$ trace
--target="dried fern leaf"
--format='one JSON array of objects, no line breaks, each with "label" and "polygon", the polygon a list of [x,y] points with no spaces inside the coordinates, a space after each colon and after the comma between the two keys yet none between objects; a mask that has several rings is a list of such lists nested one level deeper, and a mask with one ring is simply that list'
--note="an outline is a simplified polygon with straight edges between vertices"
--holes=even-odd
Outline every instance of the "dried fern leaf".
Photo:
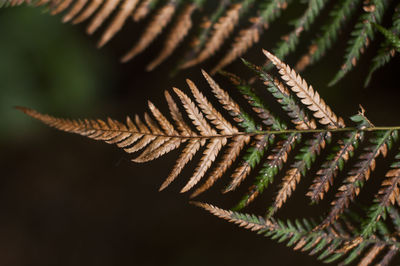
[{"label": "dried fern leaf", "polygon": [[139,41],[127,54],[122,57],[121,62],[126,62],[130,60],[143,51],[148,47],[163,30],[168,24],[171,20],[177,8],[178,4],[177,0],[171,0],[156,13],[152,21],[149,24],[140,38]]},{"label": "dried fern leaf", "polygon": [[102,7],[96,14],[91,21],[88,27],[87,28],[87,33],[89,34],[93,34],[103,23],[109,16],[114,9],[116,8],[120,1],[118,0],[106,0],[103,6]]},{"label": "dried fern leaf", "polygon": [[370,140],[373,145],[366,148],[364,153],[359,157],[360,161],[356,164],[354,169],[348,173],[349,175],[344,184],[339,189],[339,191],[336,195],[336,199],[331,203],[332,207],[327,217],[319,227],[326,227],[334,221],[338,219],[341,213],[343,213],[344,209],[348,207],[350,203],[360,192],[362,186],[369,178],[371,173],[375,168],[375,160],[379,155],[386,156],[388,148],[388,144],[392,142],[393,132],[389,130],[384,132],[377,132],[376,137]]},{"label": "dried fern leaf", "polygon": [[337,152],[330,155],[317,172],[317,177],[313,180],[313,184],[311,185],[310,190],[307,194],[313,202],[317,202],[323,199],[325,194],[329,189],[333,182],[333,178],[342,170],[346,161],[348,161],[351,156],[353,156],[354,150],[358,145],[358,143],[362,135],[358,131],[348,133],[345,140],[339,140],[338,143],[339,146],[335,146]]},{"label": "dried fern leaf", "polygon": [[143,0],[135,11],[132,16],[134,21],[137,22],[145,18],[156,5],[158,1],[159,0]]},{"label": "dried fern leaf", "polygon": [[213,75],[218,71],[226,66],[245,53],[252,46],[259,41],[261,32],[263,28],[264,24],[260,18],[252,18],[253,25],[250,27],[239,32],[239,36],[236,37],[234,42],[231,48],[221,61],[211,70],[211,74]]},{"label": "dried fern leaf", "polygon": [[398,253],[399,252],[399,248],[395,246],[392,246],[390,249],[381,260],[380,262],[375,265],[380,266],[386,266],[390,264],[390,263],[393,259]]},{"label": "dried fern leaf", "polygon": [[396,155],[396,162],[392,164],[392,169],[387,172],[385,176],[386,178],[383,182],[381,186],[381,188],[379,192],[381,202],[384,206],[395,205],[398,200],[397,200],[400,196],[400,163],[399,165],[400,154]]},{"label": "dried fern leaf", "polygon": [[389,248],[390,259],[397,254],[399,242],[396,239],[391,242],[384,242],[385,235],[375,235],[361,243],[357,248],[350,252],[345,251],[343,248],[346,243],[353,242],[360,239],[355,231],[342,231],[340,223],[335,223],[336,228],[341,229],[340,232],[331,227],[324,230],[313,231],[314,223],[309,219],[297,220],[295,222],[270,219],[265,220],[264,218],[249,214],[240,213],[226,210],[204,203],[194,202],[193,204],[204,209],[214,215],[242,227],[266,236],[279,242],[287,241],[287,246],[293,246],[294,250],[310,251],[310,255],[320,254],[318,258],[326,263],[337,261],[345,256],[340,265],[345,265],[355,260],[365,248],[371,246],[370,250],[362,256],[359,265],[371,265],[377,255],[385,249]]},{"label": "dried fern leaf", "polygon": [[193,13],[198,7],[194,4],[188,4],[184,9],[180,15],[179,15],[175,24],[166,38],[166,41],[163,48],[158,56],[147,66],[146,70],[151,71],[153,70],[164,61],[176,50],[178,46],[183,40],[189,31],[192,26],[192,22],[191,17]]},{"label": "dried fern leaf", "polygon": [[308,86],[305,80],[287,65],[282,62],[275,56],[268,52],[269,51],[264,50],[264,53],[271,62],[276,66],[280,73],[282,78],[287,84],[291,89],[300,98],[302,103],[306,105],[314,114],[313,114],[315,118],[319,119],[318,121],[323,125],[325,125],[330,128],[334,128],[345,127],[344,122],[342,118],[336,116],[332,111],[329,106],[326,105],[323,99],[321,99],[318,93],[313,90],[312,86]]},{"label": "dried fern leaf", "polygon": [[269,184],[273,183],[275,177],[282,168],[284,163],[286,163],[289,153],[292,149],[297,141],[300,135],[292,133],[286,140],[279,141],[272,150],[266,161],[263,165],[261,170],[256,178],[256,182],[250,187],[248,192],[233,209],[235,210],[239,210],[245,207],[255,200],[257,196],[261,194],[268,186]]},{"label": "dried fern leaf", "polygon": [[276,211],[282,207],[282,206],[291,195],[294,190],[296,189],[296,185],[299,183],[302,176],[305,176],[307,170],[309,170],[312,164],[320,153],[322,149],[324,149],[326,144],[326,140],[330,141],[330,134],[323,133],[319,133],[314,135],[312,140],[306,142],[305,146],[300,149],[300,154],[296,155],[296,162],[292,166],[286,173],[276,197],[272,206],[269,211],[270,218]]},{"label": "dried fern leaf", "polygon": [[70,6],[73,1],[74,0],[63,0],[65,1],[61,1],[51,12],[52,15],[54,15],[58,14],[62,12]]},{"label": "dried fern leaf", "polygon": [[121,30],[126,21],[133,11],[138,3],[139,3],[139,0],[125,0],[125,1],[121,6],[119,11],[116,15],[113,20],[109,25],[108,27],[102,35],[98,45],[99,48],[103,46],[114,37],[117,32]]},{"label": "dried fern leaf", "polygon": [[198,31],[192,39],[190,43],[191,49],[187,51],[177,68],[180,69],[184,69],[184,65],[189,61],[193,60],[199,52],[203,49],[207,42],[214,26],[218,21],[225,13],[226,10],[229,6],[231,2],[230,0],[222,0],[214,11],[210,16],[204,16],[199,26]]},{"label": "dried fern leaf", "polygon": [[277,18],[281,15],[281,11],[286,8],[291,1],[289,0],[274,0],[262,5],[260,15],[257,17],[251,18],[250,21],[252,24],[249,28],[241,30],[235,40],[230,49],[226,54],[212,70],[211,73],[214,74],[218,71],[234,61],[245,53],[250,48],[255,44],[259,42],[260,36],[265,28]]},{"label": "dried fern leaf", "polygon": [[240,11],[242,7],[242,4],[236,3],[231,6],[227,11],[225,16],[221,17],[218,22],[214,24],[214,28],[213,32],[207,41],[203,50],[193,59],[187,62],[180,67],[184,68],[188,68],[198,64],[204,61],[210,57],[215,54],[215,53],[223,44],[225,40],[233,31],[236,25],[238,24],[240,15]]},{"label": "dried fern leaf", "polygon": [[65,22],[69,22],[72,19],[81,11],[88,1],[89,0],[77,0],[72,7],[63,17],[62,22],[67,23]]},{"label": "dried fern leaf", "polygon": [[268,135],[264,136],[255,136],[255,141],[247,151],[246,156],[245,154],[244,159],[242,162],[235,170],[231,177],[233,179],[228,186],[224,189],[223,193],[226,193],[235,190],[241,183],[250,173],[251,169],[253,169],[260,161],[263,156],[265,151],[268,147],[268,143],[271,136]]},{"label": "dried fern leaf", "polygon": [[91,1],[87,7],[86,6],[81,14],[80,12],[80,15],[74,19],[72,23],[75,24],[81,23],[93,15],[103,2],[103,0],[89,0]]},{"label": "dried fern leaf", "polygon": [[251,138],[248,136],[238,136],[233,138],[222,158],[220,163],[215,167],[213,171],[209,176],[205,183],[193,192],[190,197],[193,198],[197,196],[212,187],[215,182],[223,176],[236,160],[246,144],[248,144]]}]

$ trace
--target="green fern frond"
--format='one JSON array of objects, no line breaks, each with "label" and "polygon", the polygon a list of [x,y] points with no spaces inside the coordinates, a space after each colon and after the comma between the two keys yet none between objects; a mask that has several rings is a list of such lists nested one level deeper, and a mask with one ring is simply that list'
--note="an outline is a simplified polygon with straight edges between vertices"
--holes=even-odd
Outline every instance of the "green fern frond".
[{"label": "green fern frond", "polygon": [[345,24],[347,20],[351,18],[357,7],[360,1],[361,0],[342,0],[336,4],[333,9],[329,14],[330,18],[321,28],[320,36],[313,40],[311,45],[309,47],[309,53],[303,56],[296,65],[296,70],[301,71],[305,69],[309,65],[313,64],[321,59],[337,40],[339,34],[341,29]]},{"label": "green fern frond", "polygon": [[372,24],[380,33],[384,35],[386,39],[394,49],[398,52],[400,52],[400,40],[399,36],[395,35],[392,31],[386,29],[380,25],[376,24],[377,23],[372,23]]},{"label": "green fern frond", "polygon": [[[287,246],[291,247],[295,250],[300,250],[303,252],[309,252],[310,256],[319,254],[318,259],[326,263],[336,262],[342,260],[341,265],[347,265],[360,257],[360,265],[369,265],[377,258],[379,253],[388,252],[382,260],[386,263],[378,265],[387,265],[398,252],[400,245],[399,238],[389,237],[394,234],[381,222],[379,228],[387,230],[381,230],[376,234],[372,235],[366,239],[362,239],[354,228],[358,224],[344,217],[342,220],[335,222],[334,226],[321,230],[313,230],[315,223],[313,220],[305,219],[301,220],[297,219],[294,223],[289,220],[285,221],[272,219],[266,219],[253,215],[224,210],[209,204],[195,202],[194,204],[202,208],[218,217],[229,221],[249,230],[254,231],[280,243],[287,242]],[[370,247],[370,251],[360,256],[361,252]],[[348,243],[352,243],[355,245],[350,247]],[[389,253],[391,257],[387,257]]]},{"label": "green fern frond", "polygon": [[[393,49],[391,48],[389,39],[384,42],[382,42],[376,56],[373,58],[371,67],[365,82],[364,86],[366,87],[369,83],[375,71],[387,64],[394,55],[395,53]],[[400,4],[396,6],[393,17],[392,18],[392,25],[388,32],[389,34],[391,33],[394,37],[400,33]]]},{"label": "green fern frond", "polygon": [[374,29],[371,24],[371,22],[380,24],[385,10],[388,4],[386,0],[373,0],[364,2],[363,8],[364,10],[364,14],[360,16],[351,34],[351,38],[348,43],[348,46],[346,50],[345,60],[341,67],[341,68],[329,84],[331,86],[335,84],[345,76],[357,63],[361,55],[368,46],[375,36]]}]

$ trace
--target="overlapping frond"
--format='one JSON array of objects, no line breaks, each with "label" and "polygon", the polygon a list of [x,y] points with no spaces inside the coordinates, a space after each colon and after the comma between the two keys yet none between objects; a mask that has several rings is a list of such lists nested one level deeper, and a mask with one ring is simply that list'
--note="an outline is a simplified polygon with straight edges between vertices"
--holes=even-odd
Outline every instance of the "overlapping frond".
[{"label": "overlapping frond", "polygon": [[[379,265],[388,265],[397,253],[400,247],[400,240],[397,231],[391,231],[387,228],[385,223],[379,222],[380,231],[365,239],[361,239],[358,235],[354,228],[358,222],[345,217],[327,229],[317,230],[313,230],[315,223],[312,219],[298,219],[293,222],[289,220],[285,221],[273,219],[266,219],[259,216],[225,210],[209,204],[204,203],[194,202],[194,204],[204,209],[214,215],[249,230],[256,232],[279,242],[287,242],[287,246],[293,247],[294,250],[299,250],[303,252],[307,252],[311,255],[318,255],[317,259],[326,263],[337,262],[341,261],[340,265],[345,265],[349,264],[358,258],[359,264],[365,266],[374,264]],[[347,243],[355,243],[354,247],[349,247]]]},{"label": "overlapping frond", "polygon": [[[235,211],[244,208],[256,199],[277,179],[276,196],[272,199],[265,219],[222,210],[209,205],[199,204],[216,215],[257,231],[261,230],[269,235],[289,240],[290,245],[296,244],[295,249],[312,250],[311,254],[320,253],[323,248],[328,250],[320,254],[320,258],[330,262],[343,256],[345,263],[349,263],[362,253],[361,265],[368,265],[382,257],[382,263],[389,262],[398,251],[399,246],[390,238],[383,237],[383,227],[389,212],[394,224],[400,226],[400,218],[394,218],[400,203],[400,155],[395,156],[391,168],[387,172],[373,203],[366,212],[366,219],[360,219],[359,231],[343,228],[345,213],[349,211],[374,171],[379,157],[385,157],[396,144],[400,127],[375,127],[365,116],[364,110],[352,117],[353,127],[346,127],[342,118],[336,115],[316,91],[297,73],[271,53],[264,51],[265,56],[276,66],[281,79],[266,72],[263,68],[244,62],[259,78],[262,86],[278,104],[274,110],[260,95],[255,83],[251,85],[233,74],[225,73],[244,98],[242,107],[206,72],[202,72],[218,104],[213,104],[191,80],[186,80],[192,96],[177,88],[173,88],[174,96],[166,90],[165,95],[169,110],[170,119],[152,103],[148,103],[150,112],[144,114],[143,119],[136,115],[134,119],[127,118],[125,124],[109,118],[105,120],[94,119],[76,120],[63,119],[41,114],[31,109],[19,107],[23,112],[55,128],[116,145],[128,153],[139,153],[133,161],[140,163],[151,161],[181,147],[180,154],[172,170],[159,189],[164,189],[174,181],[188,164],[196,158],[195,168],[180,192],[193,191],[190,197],[195,197],[209,189],[226,174],[231,174],[223,193],[237,189],[247,179],[254,178],[248,191],[236,206]],[[331,207],[319,224],[307,225],[307,230],[303,230],[301,225],[283,224],[272,217],[298,192],[298,183],[308,177],[312,186],[302,194],[310,197],[313,204],[327,199],[326,193],[332,193]],[[313,167],[316,172],[315,177],[309,173]],[[279,105],[282,111],[275,110]],[[335,178],[336,186],[332,186]]]},{"label": "overlapping frond", "polygon": [[[330,5],[332,1],[324,0],[311,0],[303,2],[287,0],[265,0],[261,1],[249,0],[225,0],[216,2],[209,0],[170,0],[166,1],[152,0],[3,0],[0,5],[19,5],[25,3],[37,6],[47,6],[52,15],[63,13],[62,22],[72,21],[73,25],[89,20],[86,33],[91,34],[104,27],[97,47],[102,47],[115,37],[125,24],[132,22],[138,23],[147,16],[152,17],[134,46],[122,57],[121,62],[128,62],[149,47],[162,33],[166,30],[165,42],[158,55],[151,60],[146,69],[151,72],[176,51],[181,53],[180,61],[174,71],[197,65],[216,55],[219,50],[222,54],[210,73],[214,74],[243,55],[262,39],[261,37],[276,20],[280,19],[289,5],[304,10],[300,16],[291,20],[293,27],[289,32],[281,35],[280,39],[273,41],[273,53],[281,60],[296,50],[303,40],[304,33],[309,31],[315,36],[303,41],[310,41],[308,53],[298,58],[296,69],[300,71],[323,58],[334,45],[342,34],[341,29],[351,23],[353,17],[358,18],[351,35],[346,37],[348,44],[345,53],[345,62],[330,84],[335,84],[353,68],[378,31],[382,32],[388,39],[382,45],[372,62],[371,70],[366,80],[366,85],[375,71],[389,61],[394,55],[395,47],[398,47],[399,17],[399,6],[394,7],[392,24],[380,26],[383,15],[392,11],[386,11],[390,0],[366,0],[360,5],[361,0],[342,0]],[[185,55],[178,47],[190,35],[191,44]],[[325,9],[330,17],[319,26],[315,23]],[[202,13],[203,23],[193,23],[194,13]],[[222,46],[230,44],[230,48],[222,50]],[[266,64],[264,69],[269,70],[270,65]],[[311,29],[319,33],[314,34]]]}]

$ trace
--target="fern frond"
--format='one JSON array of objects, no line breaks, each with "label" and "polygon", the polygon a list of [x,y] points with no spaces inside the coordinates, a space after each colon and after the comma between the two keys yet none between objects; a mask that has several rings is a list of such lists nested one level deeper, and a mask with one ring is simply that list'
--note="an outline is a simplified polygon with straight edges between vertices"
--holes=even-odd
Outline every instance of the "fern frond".
[{"label": "fern frond", "polygon": [[210,73],[215,74],[219,70],[223,68],[244,54],[250,48],[255,44],[259,42],[260,36],[263,32],[264,27],[265,28],[277,18],[281,15],[282,9],[286,9],[287,5],[292,1],[289,0],[273,0],[261,7],[262,9],[260,14],[258,17],[254,17],[249,20],[253,24],[246,29],[241,30],[236,38],[230,49],[227,53],[213,69]]},{"label": "fern frond", "polygon": [[313,23],[317,16],[325,6],[329,0],[309,0],[308,3],[308,7],[300,18],[295,20],[294,25],[294,30],[287,35],[283,36],[281,41],[277,44],[275,49],[273,49],[273,53],[277,57],[283,59],[291,52],[295,50],[298,45],[300,36],[303,32],[308,31]]},{"label": "fern frond", "polygon": [[[308,219],[298,220],[294,222],[271,219],[265,219],[261,217],[253,215],[229,211],[204,203],[194,202],[193,204],[204,209],[214,215],[242,227],[266,236],[278,242],[287,242],[287,246],[292,246],[294,250],[309,251],[309,255],[314,255],[319,254],[318,259],[328,263],[342,259],[341,265],[346,265],[353,261],[358,257],[361,257],[358,265],[370,265],[382,251],[388,251],[379,265],[387,265],[390,260],[397,254],[400,243],[396,238],[387,241],[386,238],[390,235],[390,231],[381,232],[372,236],[367,239],[360,238],[355,231],[351,229],[353,222],[346,219],[335,223],[333,227],[316,231],[312,229],[315,225],[313,221]],[[347,243],[358,243],[357,249],[346,248]],[[360,256],[360,252],[370,247],[366,253]],[[379,226],[384,227],[383,223]]]},{"label": "fern frond", "polygon": [[120,30],[134,10],[139,2],[139,0],[125,0],[125,2],[121,5],[120,10],[116,15],[113,20],[103,34],[98,44],[98,48],[103,46],[114,37],[116,33]]},{"label": "fern frond", "polygon": [[400,38],[394,34],[390,31],[386,29],[380,25],[375,23],[372,23],[372,24],[380,33],[384,35],[386,39],[397,52],[400,52]]},{"label": "fern frond", "polygon": [[319,119],[318,121],[323,125],[333,128],[344,127],[344,122],[342,118],[336,116],[320,97],[318,93],[313,90],[312,86],[308,86],[305,80],[287,65],[282,62],[274,55],[265,50],[263,50],[264,53],[269,60],[276,66],[280,73],[282,78],[287,84],[291,89],[300,98],[302,103],[306,105],[308,109],[312,111],[315,118]]},{"label": "fern frond", "polygon": [[397,131],[393,131],[389,130],[384,132],[377,132],[375,137],[370,140],[372,146],[369,146],[364,149],[364,153],[359,157],[360,161],[356,164],[354,169],[349,172],[349,177],[345,180],[345,184],[340,187],[339,191],[336,195],[337,199],[332,202],[333,207],[324,221],[321,226],[326,227],[334,221],[339,218],[340,214],[348,207],[350,203],[360,192],[364,184],[369,178],[371,173],[375,168],[375,160],[380,155],[386,157],[387,152],[393,142],[393,138],[397,135]]},{"label": "fern frond", "polygon": [[313,64],[321,59],[332,46],[335,41],[337,40],[340,30],[344,25],[346,21],[350,18],[356,9],[360,1],[361,0],[343,0],[334,6],[333,10],[329,13],[330,19],[326,24],[321,27],[321,35],[315,39],[309,47],[309,50],[307,54],[302,56],[296,65],[295,69],[298,71],[303,71],[308,65]]},{"label": "fern frond", "polygon": [[180,15],[179,15],[175,24],[166,38],[166,41],[163,48],[158,56],[147,66],[146,71],[152,71],[172,54],[176,50],[178,46],[183,40],[188,33],[192,25],[192,21],[191,17],[193,13],[198,7],[194,4],[188,4],[184,9]]},{"label": "fern frond", "polygon": [[218,22],[214,24],[214,31],[206,42],[204,49],[193,59],[187,62],[180,67],[184,68],[188,68],[198,64],[204,61],[210,57],[221,47],[225,40],[233,31],[235,27],[238,23],[242,7],[242,5],[237,3],[231,6],[227,11],[225,16],[221,17]]},{"label": "fern frond", "polygon": [[[319,254],[320,259],[332,261],[342,258],[344,263],[350,263],[362,254],[361,263],[366,265],[383,257],[382,263],[389,262],[400,247],[398,241],[399,235],[389,236],[385,232],[386,212],[394,225],[400,227],[400,216],[392,209],[399,206],[400,163],[398,154],[380,188],[373,205],[369,208],[365,219],[357,218],[362,223],[347,222],[345,213],[351,209],[350,202],[355,200],[374,169],[378,156],[385,156],[397,138],[399,127],[376,127],[361,113],[351,118],[357,126],[346,128],[343,121],[297,73],[273,55],[263,51],[276,66],[283,81],[266,73],[264,69],[245,61],[246,65],[256,73],[267,90],[287,114],[286,118],[273,114],[254,87],[234,75],[228,75],[248,104],[248,113],[204,71],[202,72],[218,104],[212,104],[191,80],[186,80],[192,96],[190,97],[180,89],[173,88],[177,102],[170,93],[164,92],[172,121],[152,103],[148,103],[150,112],[144,114],[144,120],[136,115],[134,121],[129,118],[123,123],[109,118],[105,121],[98,119],[73,120],[56,118],[27,108],[19,108],[24,112],[52,127],[116,145],[128,153],[138,153],[133,162],[149,162],[179,148],[183,148],[173,168],[159,189],[164,189],[175,180],[186,166],[198,155],[193,172],[180,192],[186,192],[193,189],[192,198],[210,188],[228,172],[232,173],[224,192],[233,191],[254,173],[255,178],[247,193],[236,206],[236,210],[247,206],[271,184],[282,169],[286,169],[278,188],[278,192],[267,215],[267,220],[229,212],[207,205],[201,205],[220,216],[258,230],[282,241],[286,240],[297,249],[310,250],[311,254]],[[316,202],[323,199],[332,182],[364,139],[368,142],[353,163],[348,167],[350,171],[343,173],[347,177],[337,191],[331,208],[320,224],[299,223],[295,225],[274,220],[273,216],[287,201],[292,195],[301,179],[308,176],[308,172],[334,134],[336,138],[329,156],[319,160],[318,171],[307,194]],[[297,149],[293,149],[295,145],[302,145]],[[318,119],[319,128],[313,117]],[[261,226],[260,221],[267,223]]]},{"label": "fern frond", "polygon": [[374,38],[375,35],[371,22],[379,24],[382,20],[383,14],[387,5],[387,1],[383,0],[372,0],[370,1],[365,1],[363,7],[364,11],[365,11],[363,15],[361,15],[351,34],[351,38],[348,43],[348,46],[346,50],[345,60],[341,67],[339,71],[335,76],[330,83],[330,85],[334,85],[346,75],[356,64],[364,50]]},{"label": "fern frond", "polygon": [[145,30],[139,41],[127,54],[122,57],[121,62],[126,62],[130,60],[140,53],[149,46],[150,43],[154,41],[157,36],[163,31],[164,27],[168,25],[177,9],[178,5],[179,5],[180,1],[176,0],[170,0],[164,7],[160,9],[153,19],[149,24]]},{"label": "fern frond", "polygon": [[149,15],[152,9],[154,9],[159,1],[160,0],[143,0],[139,5],[137,9],[134,12],[132,16],[134,21],[137,22],[144,19],[145,18]]},{"label": "fern frond", "polygon": [[[390,46],[388,40],[384,41],[386,42],[381,43],[381,44],[376,56],[373,58],[371,66],[369,72],[365,81],[364,86],[368,85],[371,79],[374,72],[388,63],[393,56],[394,56],[395,52]],[[396,6],[392,19],[392,25],[390,29],[388,30],[394,34],[399,34],[400,32],[400,4]]]}]

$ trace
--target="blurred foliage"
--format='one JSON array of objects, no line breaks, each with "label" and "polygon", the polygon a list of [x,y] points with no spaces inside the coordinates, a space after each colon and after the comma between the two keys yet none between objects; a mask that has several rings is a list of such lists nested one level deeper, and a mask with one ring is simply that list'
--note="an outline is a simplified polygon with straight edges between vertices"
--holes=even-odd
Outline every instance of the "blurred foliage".
[{"label": "blurred foliage", "polygon": [[67,115],[82,114],[86,110],[94,107],[99,100],[105,88],[109,87],[111,77],[110,68],[106,68],[107,64],[107,56],[93,49],[93,45],[80,29],[61,24],[59,18],[41,14],[45,11],[34,8],[17,7],[0,10],[0,33],[2,37],[0,44],[0,78],[1,82],[0,97],[0,118],[2,122],[0,128],[1,139],[9,141],[12,136],[17,137],[19,132],[28,132],[27,126],[34,126],[35,122],[27,124],[27,120],[11,107],[18,105],[31,106],[50,112],[61,112]]}]

